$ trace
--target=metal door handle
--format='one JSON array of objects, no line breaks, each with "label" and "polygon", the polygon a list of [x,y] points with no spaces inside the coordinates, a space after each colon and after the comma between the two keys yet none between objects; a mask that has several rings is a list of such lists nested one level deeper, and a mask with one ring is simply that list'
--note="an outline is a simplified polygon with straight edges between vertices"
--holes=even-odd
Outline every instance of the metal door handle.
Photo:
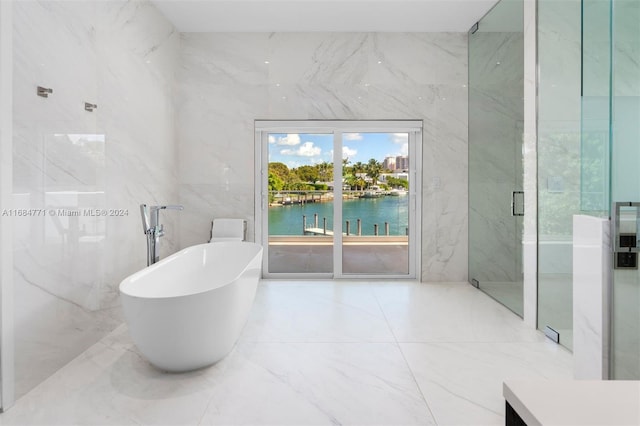
[{"label": "metal door handle", "polygon": [[[524,216],[524,191],[512,191],[511,210],[512,217],[513,216]],[[521,208],[517,210],[517,205],[516,196],[519,195],[522,197]]]}]

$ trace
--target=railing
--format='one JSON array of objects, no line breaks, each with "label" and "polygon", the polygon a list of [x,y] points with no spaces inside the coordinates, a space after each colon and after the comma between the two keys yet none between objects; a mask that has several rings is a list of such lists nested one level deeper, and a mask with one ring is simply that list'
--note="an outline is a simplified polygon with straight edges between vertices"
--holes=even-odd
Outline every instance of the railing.
[{"label": "railing", "polygon": [[[334,201],[333,190],[282,190],[280,191],[268,191],[269,195],[269,206],[281,205],[302,204]],[[373,196],[378,196],[393,195],[393,191],[389,190],[381,190],[361,189],[359,190],[343,190],[342,195],[343,199],[369,198]]]},{"label": "railing", "polygon": [[[333,235],[333,231],[327,229],[327,218],[323,216],[322,227],[319,227],[319,217],[317,213],[314,213],[314,217],[313,224],[309,225],[307,222],[307,216],[302,214],[302,235]],[[351,220],[345,220],[345,232],[342,234],[348,236],[353,235],[351,232]],[[357,225],[355,235],[362,236],[362,222],[359,218],[355,220]],[[390,226],[389,222],[384,222],[384,236],[390,236]],[[379,224],[375,223],[373,224],[374,236],[379,236]],[[408,235],[408,227],[405,227],[405,235]]]},{"label": "railing", "polygon": [[269,191],[269,206],[281,205],[302,204],[333,201],[333,191],[325,190],[288,190],[286,191]]},{"label": "railing", "polygon": [[[286,235],[284,236],[269,236],[269,246],[280,246],[286,245],[299,246],[317,246],[319,245],[334,246],[334,239],[332,235],[322,235],[312,236],[302,235],[296,236]],[[351,236],[343,236],[343,245],[377,245],[375,246],[390,245],[399,246],[408,245],[408,236]]]}]

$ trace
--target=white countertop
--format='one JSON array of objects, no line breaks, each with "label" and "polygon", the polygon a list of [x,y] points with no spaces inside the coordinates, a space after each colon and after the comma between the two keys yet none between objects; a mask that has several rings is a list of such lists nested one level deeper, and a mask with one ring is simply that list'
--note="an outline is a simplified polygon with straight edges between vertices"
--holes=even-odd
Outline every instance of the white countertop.
[{"label": "white countertop", "polygon": [[528,426],[544,425],[640,425],[640,381],[569,381],[547,380],[509,380],[503,383],[503,396],[515,410]]}]

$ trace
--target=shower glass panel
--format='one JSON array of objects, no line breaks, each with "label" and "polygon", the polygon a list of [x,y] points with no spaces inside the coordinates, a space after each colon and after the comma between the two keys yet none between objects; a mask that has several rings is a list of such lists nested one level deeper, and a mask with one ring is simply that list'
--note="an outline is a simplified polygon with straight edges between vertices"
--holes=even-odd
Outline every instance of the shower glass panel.
[{"label": "shower glass panel", "polygon": [[[581,162],[581,156],[592,158],[599,154],[598,148],[603,149],[597,140],[581,145],[581,0],[538,0],[538,7],[538,140],[537,144],[538,178],[538,328],[542,330],[548,327],[559,333],[559,343],[571,350],[573,339],[572,249],[573,231],[573,215],[586,213],[581,208],[598,209],[602,190],[602,182],[597,180],[598,172],[596,168],[591,169]],[[581,186],[581,173],[586,173],[590,176],[589,185]],[[600,33],[584,34],[589,40]]]},{"label": "shower glass panel", "polygon": [[522,153],[524,108],[523,99],[524,83],[523,0],[502,0],[469,32],[469,276],[471,283],[522,317],[523,312],[522,240],[524,207],[523,180],[523,157]]},{"label": "shower glass panel", "polygon": [[[640,3],[636,0],[610,0],[611,32],[611,87],[609,92],[611,109],[611,202],[640,202],[640,27]],[[640,380],[640,275],[636,260],[636,267],[625,268],[619,267],[613,270],[611,378]],[[637,231],[633,243],[637,250]]]},{"label": "shower glass panel", "polygon": [[[636,0],[582,0],[582,119],[581,156],[581,207],[588,213],[612,218],[617,224],[617,235],[613,236],[612,245],[625,254],[619,258],[617,252],[613,257],[611,334],[610,377],[614,379],[640,379],[640,274],[637,269],[638,231],[638,208],[630,203],[640,203],[640,144],[640,39],[640,3]],[[623,203],[617,208],[613,207],[618,203]]]}]

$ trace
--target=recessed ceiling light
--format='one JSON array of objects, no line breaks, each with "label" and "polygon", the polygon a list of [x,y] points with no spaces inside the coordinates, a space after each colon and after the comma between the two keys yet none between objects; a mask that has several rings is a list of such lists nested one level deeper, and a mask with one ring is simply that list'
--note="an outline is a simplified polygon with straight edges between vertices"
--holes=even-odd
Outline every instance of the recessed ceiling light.
[{"label": "recessed ceiling light", "polygon": [[271,62],[269,60],[265,60],[264,62],[265,64],[269,64]]}]

